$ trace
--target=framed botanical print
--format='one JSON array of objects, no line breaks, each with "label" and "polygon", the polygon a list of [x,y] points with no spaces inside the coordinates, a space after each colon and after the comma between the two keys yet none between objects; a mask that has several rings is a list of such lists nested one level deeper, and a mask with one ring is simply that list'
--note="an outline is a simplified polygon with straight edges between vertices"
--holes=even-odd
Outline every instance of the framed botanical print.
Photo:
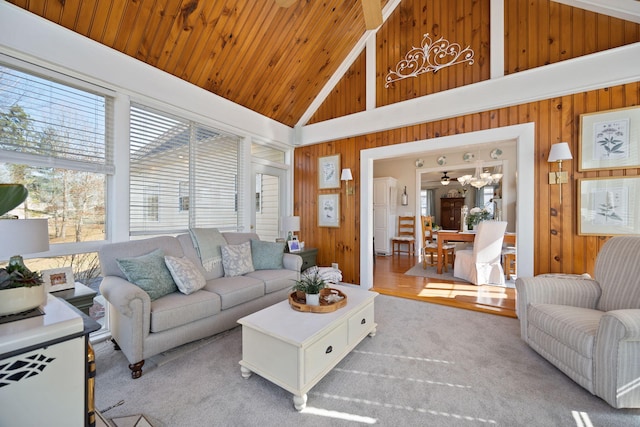
[{"label": "framed botanical print", "polygon": [[587,178],[578,180],[579,185],[578,216],[579,220],[578,227],[578,234],[604,236],[640,234],[640,177],[607,177],[605,178]]},{"label": "framed botanical print", "polygon": [[318,162],[319,189],[331,189],[340,187],[340,154],[330,156],[320,157]]},{"label": "framed botanical print", "polygon": [[580,115],[580,135],[579,170],[616,169],[640,167],[640,107],[633,107]]},{"label": "framed botanical print", "polygon": [[324,194],[318,196],[318,225],[321,227],[339,227],[340,223],[339,200],[340,193],[335,193],[333,194]]}]

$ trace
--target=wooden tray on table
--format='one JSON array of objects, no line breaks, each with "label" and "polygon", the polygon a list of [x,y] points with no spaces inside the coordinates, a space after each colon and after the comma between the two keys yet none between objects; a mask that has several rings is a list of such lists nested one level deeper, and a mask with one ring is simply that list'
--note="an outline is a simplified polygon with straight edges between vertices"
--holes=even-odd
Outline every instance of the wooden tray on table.
[{"label": "wooden tray on table", "polygon": [[[320,306],[311,305],[307,305],[305,298],[298,298],[295,291],[290,294],[288,299],[292,309],[303,312],[322,313],[327,313],[335,311],[340,308],[344,307],[347,303],[347,297],[344,293],[337,289],[329,288],[325,288],[320,291]],[[342,297],[339,301],[331,302],[326,301],[326,297],[333,294]]]}]

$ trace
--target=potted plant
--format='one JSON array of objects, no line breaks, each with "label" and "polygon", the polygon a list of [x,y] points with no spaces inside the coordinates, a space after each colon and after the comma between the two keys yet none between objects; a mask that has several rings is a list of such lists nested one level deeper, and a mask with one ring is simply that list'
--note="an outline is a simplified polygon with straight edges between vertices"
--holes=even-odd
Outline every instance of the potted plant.
[{"label": "potted plant", "polygon": [[319,299],[320,295],[320,291],[326,287],[326,283],[317,270],[310,274],[302,274],[299,280],[296,280],[292,290],[304,293],[307,306],[308,305],[320,305]]},{"label": "potted plant", "polygon": [[[22,249],[32,249],[36,252],[42,249],[39,244],[26,241],[17,241],[1,250],[4,259],[10,256],[9,263],[4,268],[0,268],[0,315],[6,315],[18,313],[32,309],[44,303],[45,295],[41,273],[30,271],[24,264],[21,256],[14,254],[13,250],[18,251]],[[22,184],[0,184],[0,233],[5,239],[7,234],[15,234],[21,230],[33,230],[33,227],[38,227],[46,234],[46,220],[20,220],[6,214],[24,201],[29,193]],[[27,225],[24,221],[30,221]],[[37,225],[31,221],[37,221]]]}]

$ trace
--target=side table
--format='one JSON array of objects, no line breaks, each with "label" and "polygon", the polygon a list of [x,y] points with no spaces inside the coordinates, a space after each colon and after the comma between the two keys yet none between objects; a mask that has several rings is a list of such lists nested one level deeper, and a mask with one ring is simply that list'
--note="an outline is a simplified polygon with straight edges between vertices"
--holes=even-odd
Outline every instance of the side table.
[{"label": "side table", "polygon": [[54,296],[65,300],[75,307],[82,311],[84,314],[89,315],[89,310],[93,303],[93,299],[98,293],[80,282],[75,282],[75,288],[64,290],[50,293]]},{"label": "side table", "polygon": [[313,266],[317,265],[316,259],[318,250],[317,248],[306,248],[296,252],[292,252],[302,257],[303,263],[301,268],[301,272]]}]

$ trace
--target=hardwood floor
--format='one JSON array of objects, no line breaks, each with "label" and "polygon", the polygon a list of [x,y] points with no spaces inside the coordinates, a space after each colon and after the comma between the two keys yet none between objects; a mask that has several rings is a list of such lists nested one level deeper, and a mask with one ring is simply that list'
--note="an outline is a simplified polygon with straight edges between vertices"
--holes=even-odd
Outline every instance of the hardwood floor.
[{"label": "hardwood floor", "polygon": [[418,257],[411,257],[407,255],[396,255],[394,256],[376,256],[374,267],[374,283],[373,290],[383,294],[456,307],[463,309],[478,311],[509,317],[517,317],[515,311],[515,289],[484,285],[480,286],[471,285],[467,283],[405,275],[404,273],[418,262]]}]

